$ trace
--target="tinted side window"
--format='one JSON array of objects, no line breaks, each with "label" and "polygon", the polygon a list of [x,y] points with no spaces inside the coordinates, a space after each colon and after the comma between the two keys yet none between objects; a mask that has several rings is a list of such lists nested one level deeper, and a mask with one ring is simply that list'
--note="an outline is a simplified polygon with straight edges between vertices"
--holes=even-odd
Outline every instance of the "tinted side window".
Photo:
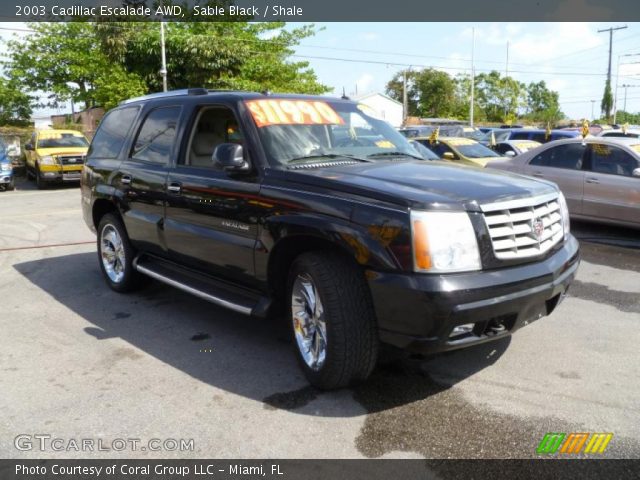
[{"label": "tinted side window", "polygon": [[458,155],[449,147],[441,142],[437,142],[439,143],[431,144],[427,145],[432,151],[438,155],[438,157],[443,158],[444,153],[448,152],[453,154],[454,158],[458,158]]},{"label": "tinted side window", "polygon": [[598,173],[612,174],[626,176],[631,176],[634,169],[638,167],[638,163],[635,158],[620,148],[608,145],[596,144],[591,144],[591,170]]},{"label": "tinted side window", "polygon": [[578,170],[582,169],[582,161],[584,153],[586,147],[580,143],[572,143],[570,144],[560,145],[546,150],[533,158],[530,163],[531,165]]},{"label": "tinted side window", "polygon": [[535,133],[531,136],[531,140],[536,141],[540,143],[544,143],[547,141],[545,133]]},{"label": "tinted side window", "polygon": [[94,137],[89,151],[89,155],[99,158],[117,158],[124,144],[127,135],[136,117],[139,107],[128,107],[110,111],[103,119]]},{"label": "tinted side window", "polygon": [[510,139],[515,140],[524,140],[529,139],[530,132],[513,132],[510,137]]},{"label": "tinted side window", "polygon": [[165,165],[169,164],[171,155],[176,139],[177,125],[181,110],[179,106],[172,107],[162,107],[152,110],[146,117],[142,126],[137,135],[131,154],[131,158],[138,160],[161,164]]}]

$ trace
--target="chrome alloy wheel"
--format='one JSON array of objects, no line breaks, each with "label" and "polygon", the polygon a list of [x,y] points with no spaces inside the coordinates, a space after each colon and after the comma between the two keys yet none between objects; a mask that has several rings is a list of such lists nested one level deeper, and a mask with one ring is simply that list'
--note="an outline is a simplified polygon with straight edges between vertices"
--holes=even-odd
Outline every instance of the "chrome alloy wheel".
[{"label": "chrome alloy wheel", "polygon": [[112,282],[117,283],[121,282],[125,273],[125,266],[126,262],[124,248],[121,236],[113,225],[108,224],[102,229],[101,236],[101,258],[105,271]]},{"label": "chrome alloy wheel", "polygon": [[306,274],[299,274],[293,283],[291,304],[293,327],[298,348],[306,365],[312,370],[317,371],[321,369],[325,361],[327,346],[326,326],[323,306],[316,287],[310,275]]}]

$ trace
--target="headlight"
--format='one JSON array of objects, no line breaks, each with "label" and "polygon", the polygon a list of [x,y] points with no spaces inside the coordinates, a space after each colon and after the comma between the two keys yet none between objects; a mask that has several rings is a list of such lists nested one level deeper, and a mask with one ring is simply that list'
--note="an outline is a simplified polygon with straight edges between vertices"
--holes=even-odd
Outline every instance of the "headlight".
[{"label": "headlight", "polygon": [[564,234],[565,240],[570,232],[570,219],[568,207],[566,200],[562,192],[559,192],[559,196],[558,198],[562,217],[562,221]]},{"label": "headlight", "polygon": [[472,271],[481,269],[481,262],[475,232],[468,214],[464,212],[439,212],[411,211],[411,220],[413,247],[414,270],[420,272],[438,273]]},{"label": "headlight", "polygon": [[54,157],[50,156],[45,156],[40,159],[40,164],[45,165],[56,165],[57,163]]},{"label": "headlight", "polygon": [[5,171],[11,171],[12,169],[12,165],[9,163],[1,163],[0,166],[0,170]]}]

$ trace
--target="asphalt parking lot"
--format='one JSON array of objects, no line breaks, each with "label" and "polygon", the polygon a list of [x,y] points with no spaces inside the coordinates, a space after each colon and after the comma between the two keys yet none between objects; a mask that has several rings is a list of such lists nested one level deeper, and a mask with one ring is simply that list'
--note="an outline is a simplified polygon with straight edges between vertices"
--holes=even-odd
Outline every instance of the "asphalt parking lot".
[{"label": "asphalt parking lot", "polygon": [[[640,458],[640,381],[638,376],[640,333],[640,234],[631,230],[574,223],[573,232],[582,242],[583,262],[569,295],[552,316],[534,323],[505,341],[427,359],[411,358],[380,365],[368,383],[352,389],[323,394],[308,387],[295,362],[283,328],[276,322],[244,318],[156,282],[136,294],[119,295],[109,290],[100,274],[93,235],[82,222],[78,187],[71,186],[41,191],[20,181],[15,192],[0,192],[0,456],[6,458],[115,458],[119,457],[268,458],[412,458],[416,457],[487,458],[531,457],[546,432],[612,432],[614,436],[604,457]],[[119,438],[160,439],[194,439],[192,451],[113,450],[88,452],[16,449],[14,439],[20,435],[43,434],[62,439],[103,439],[106,443]]]}]

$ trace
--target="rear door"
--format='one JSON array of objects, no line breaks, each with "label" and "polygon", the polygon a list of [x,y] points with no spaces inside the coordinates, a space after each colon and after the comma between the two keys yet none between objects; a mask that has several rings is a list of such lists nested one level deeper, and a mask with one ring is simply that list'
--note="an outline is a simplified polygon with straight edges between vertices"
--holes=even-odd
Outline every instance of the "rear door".
[{"label": "rear door", "polygon": [[565,196],[571,213],[579,215],[582,211],[582,204],[585,172],[582,170],[586,148],[582,143],[576,142],[552,146],[534,156],[523,168],[522,173],[554,182],[558,185]]},{"label": "rear door", "polygon": [[166,186],[169,167],[175,157],[177,149],[176,143],[177,129],[183,107],[176,105],[157,107],[145,110],[131,146],[113,182],[122,192],[126,208],[123,215],[128,234],[133,244],[140,250],[164,256],[166,252],[163,231],[165,202],[167,197]]},{"label": "rear door", "polygon": [[589,145],[589,153],[585,178],[583,209],[583,214],[591,217],[612,220],[622,222],[640,224],[640,178],[632,176],[633,169],[640,168],[637,158],[622,148],[616,146],[597,143]]}]

